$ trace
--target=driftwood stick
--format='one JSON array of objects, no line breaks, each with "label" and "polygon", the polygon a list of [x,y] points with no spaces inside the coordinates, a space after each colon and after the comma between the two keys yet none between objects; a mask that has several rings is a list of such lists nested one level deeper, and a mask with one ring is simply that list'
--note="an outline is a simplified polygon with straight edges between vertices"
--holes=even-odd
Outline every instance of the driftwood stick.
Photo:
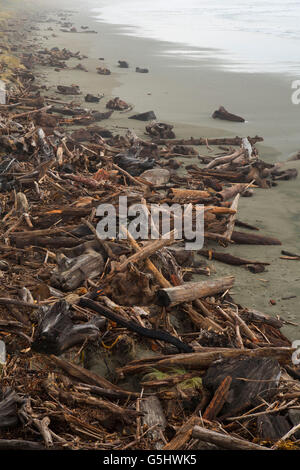
[{"label": "driftwood stick", "polygon": [[[229,216],[229,220],[227,225],[227,229],[225,233],[224,234],[228,240],[231,240],[232,233],[234,229],[236,217],[237,215],[236,213]],[[240,196],[239,192],[235,197],[231,205],[231,209],[235,210],[237,213],[238,204]]]},{"label": "driftwood stick", "polygon": [[164,238],[156,240],[151,243],[149,243],[138,252],[128,258],[122,263],[118,266],[117,270],[122,272],[126,269],[129,263],[135,263],[147,258],[165,246],[168,246],[172,244],[176,241],[175,238],[178,231],[174,230],[169,233],[164,235]]},{"label": "driftwood stick", "polygon": [[192,437],[201,440],[205,442],[209,442],[218,446],[224,449],[237,450],[271,450],[269,448],[255,444],[239,438],[234,437],[224,434],[206,429],[199,426],[195,426],[192,433]]},{"label": "driftwood stick", "polygon": [[234,278],[235,277],[231,276],[220,279],[205,281],[197,282],[193,282],[187,283],[179,286],[158,290],[158,303],[161,305],[167,306],[171,304],[193,301],[199,298],[210,296],[218,293],[223,292],[232,287],[234,282]]},{"label": "driftwood stick", "polygon": [[[165,288],[172,287],[170,283],[156,267],[152,261],[148,258],[146,258],[145,263],[148,269],[151,271],[161,287]],[[126,227],[122,226],[121,227],[122,231],[127,234],[128,241],[130,242],[136,252],[137,253],[141,252],[142,248],[140,247],[136,241],[128,231]]]},{"label": "driftwood stick", "polygon": [[230,387],[232,381],[232,377],[226,376],[217,389],[211,401],[207,407],[203,415],[203,419],[205,419],[209,421],[213,421],[217,416],[221,410],[227,398]]}]

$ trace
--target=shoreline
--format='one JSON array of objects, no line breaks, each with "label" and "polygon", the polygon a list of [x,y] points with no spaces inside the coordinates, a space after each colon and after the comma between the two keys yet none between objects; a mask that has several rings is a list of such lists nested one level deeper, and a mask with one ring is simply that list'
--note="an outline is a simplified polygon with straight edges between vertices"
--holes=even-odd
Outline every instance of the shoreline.
[{"label": "shoreline", "polygon": [[[176,134],[182,138],[192,136],[217,137],[241,135],[261,135],[267,140],[256,145],[263,159],[269,162],[286,160],[289,155],[296,153],[297,147],[292,138],[287,138],[283,132],[277,135],[277,143],[281,149],[286,147],[285,140],[288,140],[288,152],[279,151],[275,146],[269,146],[273,141],[274,132],[270,134],[267,126],[265,130],[267,137],[260,129],[263,116],[256,125],[254,117],[255,107],[252,111],[254,123],[237,124],[224,121],[212,120],[208,113],[224,102],[210,100],[214,93],[210,88],[206,102],[207,113],[200,112],[200,125],[180,121],[184,117],[179,111],[183,96],[177,101],[179,85],[172,78],[177,68],[177,58],[172,58],[170,65],[164,64],[164,58],[159,57],[159,53],[165,46],[159,41],[122,36],[118,26],[99,23],[88,14],[75,13],[71,16],[78,29],[81,23],[89,25],[90,29],[98,30],[98,34],[81,35],[56,31],[57,37],[41,41],[47,47],[61,46],[80,51],[90,57],[82,61],[90,72],[63,70],[58,73],[50,69],[45,77],[53,94],[54,84],[64,84],[77,83],[84,92],[105,93],[104,99],[92,107],[103,111],[105,101],[115,96],[119,96],[135,106],[133,112],[141,112],[153,109],[159,118],[174,125]],[[242,304],[272,314],[279,314],[294,323],[298,323],[297,311],[300,288],[297,261],[280,260],[280,249],[271,246],[267,251],[263,247],[243,246],[232,246],[229,251],[234,255],[261,259],[272,264],[263,275],[253,274],[244,269],[228,266],[216,261],[210,263],[216,267],[216,274],[227,275],[232,273],[239,279],[239,283],[235,286],[236,300]],[[297,179],[286,182],[281,182],[279,186],[268,191],[257,189],[253,198],[243,198],[240,204],[239,212],[241,220],[259,227],[264,234],[280,238],[284,249],[297,253],[298,245],[300,199]],[[104,125],[114,132],[123,132],[124,128],[131,127],[141,138],[144,133],[144,123],[127,119],[127,113],[121,114],[115,113]],[[240,82],[238,74],[218,71],[202,62],[203,76],[207,75],[206,81],[216,76],[228,82],[233,78],[232,91],[236,86],[236,81]],[[296,327],[285,327],[283,331],[296,340],[300,335],[300,325]],[[99,76],[95,70],[98,65],[111,68],[112,74],[106,77]],[[150,74],[135,74],[134,66],[150,66]],[[129,59],[131,67],[127,69],[117,68],[117,59]],[[300,161],[286,163],[286,168],[292,167],[300,169]],[[116,43],[122,38],[124,45],[120,52],[116,47]],[[240,111],[237,105],[227,104],[231,111]],[[199,160],[185,159],[184,165],[195,163]],[[195,109],[191,110],[192,121],[196,121]],[[171,84],[170,90],[167,92],[164,80]],[[276,299],[277,306],[270,304],[270,299]],[[285,83],[285,78],[279,77],[279,83]],[[226,100],[229,104],[232,96],[232,92]],[[271,126],[273,121],[264,115],[264,119],[269,119]],[[98,61],[99,56],[107,60]],[[180,58],[183,63],[187,67],[187,62]],[[131,52],[125,55],[123,49]],[[151,56],[152,47],[156,52]],[[260,92],[265,92],[266,84]],[[43,67],[38,70],[43,74]],[[37,33],[42,36],[48,33]],[[237,92],[237,98],[242,95]]]},{"label": "shoreline", "polygon": [[[213,435],[224,440],[215,442],[213,449],[230,448],[228,439],[238,436],[234,449],[263,450],[272,447],[283,449],[300,448],[294,438],[285,442],[287,430],[296,430],[292,408],[300,406],[299,371],[295,365],[291,341],[285,335],[289,316],[282,306],[270,307],[272,315],[267,315],[261,295],[269,275],[270,286],[279,296],[278,286],[282,281],[282,269],[273,276],[274,261],[262,274],[250,274],[244,267],[224,265],[185,250],[180,240],[166,239],[137,241],[130,237],[103,241],[97,234],[99,204],[108,203],[118,209],[121,194],[148,208],[152,204],[170,203],[189,204],[196,216],[195,204],[205,204],[205,238],[208,257],[224,251],[248,259],[246,263],[256,270],[292,246],[279,246],[277,224],[270,225],[270,219],[257,220],[258,205],[272,196],[272,205],[294,181],[278,181],[278,188],[267,189],[279,176],[290,176],[283,166],[267,163],[261,157],[270,150],[256,144],[258,137],[247,141],[250,152],[241,147],[243,140],[215,129],[209,134],[208,127],[193,127],[174,121],[164,127],[150,121],[137,124],[128,119],[132,114],[149,109],[141,101],[133,108],[114,97],[127,87],[133,76],[146,87],[145,79],[159,90],[161,83],[154,82],[151,65],[148,77],[117,68],[116,60],[106,52],[104,61],[98,59],[106,39],[98,34],[85,34],[82,30],[94,28],[80,17],[73,24],[73,15],[61,9],[40,11],[33,17],[28,11],[10,21],[16,32],[21,21],[24,29],[11,42],[24,64],[14,68],[7,104],[1,106],[2,127],[0,138],[4,150],[1,177],[3,213],[1,224],[1,254],[0,336],[7,349],[7,356],[0,370],[5,389],[0,398],[0,407],[12,403],[8,424],[0,420],[2,449],[122,450],[127,449],[208,449]],[[274,419],[284,420],[286,431],[278,433],[275,422],[272,437],[261,424],[260,416],[275,410]],[[243,220],[258,226],[261,230],[257,232],[236,228]],[[105,93],[98,103],[86,103],[86,93]],[[100,64],[112,68],[112,76],[100,76],[95,69]],[[290,276],[297,261],[283,260]],[[112,29],[106,43],[114,48],[114,33]],[[249,245],[255,234],[263,246]],[[59,29],[76,27],[76,33],[64,33]],[[112,115],[103,115],[112,106],[117,106]],[[157,97],[150,94],[154,112]],[[133,85],[132,96],[138,96],[139,89]],[[253,307],[243,301],[249,294]],[[238,245],[239,235],[248,245]],[[198,140],[188,139],[192,130]]]}]

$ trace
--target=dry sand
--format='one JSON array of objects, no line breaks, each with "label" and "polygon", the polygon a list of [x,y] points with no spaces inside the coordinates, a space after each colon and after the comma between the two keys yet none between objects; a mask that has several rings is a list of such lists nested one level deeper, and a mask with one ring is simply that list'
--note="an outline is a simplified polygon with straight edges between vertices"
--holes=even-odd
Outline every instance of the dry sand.
[{"label": "dry sand", "polygon": [[[118,96],[134,105],[134,112],[154,110],[159,120],[174,124],[177,137],[202,137],[238,135],[263,135],[265,142],[257,146],[263,159],[270,162],[285,160],[299,149],[299,124],[300,106],[291,105],[291,78],[273,74],[255,74],[233,73],[219,67],[213,59],[193,62],[182,54],[175,56],[163,52],[172,49],[184,49],[183,45],[177,45],[125,35],[124,28],[99,22],[92,18],[88,8],[96,2],[91,0],[84,3],[67,0],[51,3],[45,0],[34,1],[34,9],[68,8],[74,11],[70,19],[80,32],[80,25],[87,25],[100,34],[61,33],[55,14],[50,15],[56,20],[52,23],[37,24],[41,30],[33,33],[37,40],[28,42],[37,43],[42,47],[65,47],[75,52],[79,50],[89,58],[82,61],[89,72],[69,70],[59,72],[43,68],[39,70],[41,80],[49,88],[48,95],[55,95],[56,84],[69,85],[76,82],[84,93],[104,93],[105,97],[92,109],[104,110],[108,98]],[[279,315],[289,321],[300,322],[300,314],[298,310],[300,291],[300,261],[279,260],[281,249],[299,253],[300,213],[299,179],[286,182],[280,182],[279,186],[270,190],[255,190],[254,198],[240,198],[239,219],[259,227],[263,234],[278,237],[282,242],[282,247],[232,246],[226,250],[232,254],[272,263],[263,274],[252,274],[242,267],[234,267],[216,262],[210,262],[216,269],[216,277],[230,273],[236,275],[236,283],[233,292],[234,299],[243,305],[274,315]],[[113,131],[122,133],[125,128],[133,128],[139,135],[143,134],[145,124],[128,119],[129,113],[115,113],[110,119],[101,123]],[[220,104],[248,119],[245,124],[217,121],[209,117]],[[287,326],[282,331],[295,339],[300,339],[300,327]],[[96,66],[107,66],[113,73],[109,76],[102,76],[96,73]],[[119,59],[127,60],[130,64],[130,69],[121,69],[116,66]],[[150,74],[135,74],[135,66],[150,68]],[[300,162],[290,162],[288,166],[300,169]],[[52,32],[46,30],[49,26],[53,27],[56,37],[51,36]],[[270,299],[276,300],[276,306],[270,305]],[[202,147],[201,153],[208,153]],[[186,165],[192,160],[185,160]],[[104,61],[98,59],[104,57]]]}]

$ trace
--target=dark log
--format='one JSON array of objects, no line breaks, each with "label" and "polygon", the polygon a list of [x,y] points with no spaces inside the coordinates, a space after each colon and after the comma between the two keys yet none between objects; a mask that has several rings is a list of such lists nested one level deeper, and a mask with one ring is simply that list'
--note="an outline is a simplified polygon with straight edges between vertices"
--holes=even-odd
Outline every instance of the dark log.
[{"label": "dark log", "polygon": [[129,119],[133,119],[142,121],[146,121],[155,120],[157,119],[155,114],[154,111],[150,111],[146,112],[137,114],[134,115],[129,117]]},{"label": "dark log", "polygon": [[105,306],[99,303],[94,301],[87,298],[81,297],[79,303],[80,306],[87,307],[93,310],[126,328],[148,338],[156,339],[168,342],[176,346],[180,350],[186,352],[192,352],[193,350],[190,346],[184,343],[177,338],[171,335],[167,331],[158,330],[147,328],[141,326],[135,322],[126,320],[112,310]]},{"label": "dark log", "polygon": [[252,443],[242,439],[230,436],[227,434],[222,434],[218,432],[212,431],[199,426],[195,426],[192,433],[192,437],[201,440],[199,441],[209,442],[216,445],[221,449],[238,450],[270,450],[269,448]]},{"label": "dark log", "polygon": [[282,245],[281,241],[275,238],[250,233],[233,231],[231,238],[231,240],[238,244],[263,245]]},{"label": "dark log", "polygon": [[106,320],[102,319],[93,319],[92,321],[82,324],[74,324],[72,320],[72,315],[69,309],[69,304],[64,300],[60,300],[53,305],[46,307],[42,307],[40,314],[41,318],[35,333],[33,342],[31,346],[33,350],[40,353],[60,355],[65,351],[78,344],[81,344],[88,340],[92,341],[98,338],[99,334],[99,327],[104,326]]},{"label": "dark log", "polygon": [[203,249],[196,252],[204,256],[209,259],[214,259],[221,262],[231,265],[239,266],[244,265],[253,264],[265,266],[270,264],[271,263],[267,263],[258,261],[253,261],[237,257],[227,253],[216,252],[212,250],[205,250]]},{"label": "dark log", "polygon": [[148,68],[144,68],[136,67],[136,72],[139,73],[149,73],[149,69]]},{"label": "dark log", "polygon": [[0,404],[0,429],[18,426],[20,424],[20,420],[18,414],[18,407],[22,406],[26,401],[20,397],[16,392],[8,388],[3,394],[0,394],[1,399]]},{"label": "dark log", "polygon": [[237,115],[230,113],[222,106],[219,109],[214,112],[212,116],[214,119],[216,118],[224,120],[232,121],[237,122],[245,122],[245,119]]},{"label": "dark log", "polygon": [[257,273],[261,273],[265,271],[265,267],[261,264],[250,264],[252,265],[247,265],[247,269],[251,272],[255,274]]},{"label": "dark log", "polygon": [[220,279],[197,282],[192,282],[188,283],[178,286],[159,290],[157,296],[157,304],[167,306],[173,303],[189,302],[203,297],[211,296],[229,289],[233,286],[234,281],[234,277],[228,277]]},{"label": "dark log", "polygon": [[42,450],[46,450],[45,446],[39,443],[33,441],[29,441],[16,439],[0,439],[0,450],[20,451],[21,450],[35,450],[33,451]]},{"label": "dark log", "polygon": [[232,380],[228,397],[226,402],[221,411],[222,418],[228,417],[240,414],[244,410],[255,407],[261,403],[261,399],[270,400],[277,392],[280,375],[280,367],[278,362],[275,358],[252,357],[246,358],[233,358],[225,359],[210,366],[206,374],[203,379],[203,384],[205,388],[214,393],[226,376],[231,376]]},{"label": "dark log", "polygon": [[58,261],[59,265],[57,269],[53,273],[51,277],[51,285],[52,285],[65,291],[72,291],[81,285],[85,280],[93,278],[100,275],[104,268],[104,261],[102,255],[93,250],[87,252],[74,259],[69,259],[62,254]]},{"label": "dark log", "polygon": [[283,416],[277,415],[269,415],[265,414],[267,415],[258,416],[257,421],[257,428],[261,439],[266,440],[276,441],[283,437],[291,428],[291,426],[287,418]]},{"label": "dark log", "polygon": [[255,226],[249,224],[239,220],[238,218],[235,223],[235,225],[241,227],[251,230],[259,231],[259,228]]},{"label": "dark log", "polygon": [[118,63],[120,68],[129,68],[129,66],[128,62],[123,60],[119,60]]}]

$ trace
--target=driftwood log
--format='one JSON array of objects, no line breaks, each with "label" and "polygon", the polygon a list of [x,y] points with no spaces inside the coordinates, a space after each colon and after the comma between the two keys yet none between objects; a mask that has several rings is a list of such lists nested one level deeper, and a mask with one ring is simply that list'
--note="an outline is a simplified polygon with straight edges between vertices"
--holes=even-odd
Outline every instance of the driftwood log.
[{"label": "driftwood log", "polygon": [[225,278],[213,280],[197,282],[192,282],[181,285],[175,287],[160,289],[157,294],[157,303],[160,305],[169,306],[167,305],[184,302],[189,302],[203,297],[207,297],[218,293],[223,292],[232,287],[234,282],[234,277],[230,276]]},{"label": "driftwood log", "polygon": [[212,116],[214,119],[216,118],[224,120],[232,121],[237,122],[245,122],[245,119],[237,115],[230,113],[222,106],[219,109],[214,112]]},{"label": "driftwood log", "polygon": [[208,442],[217,445],[220,449],[239,450],[270,450],[269,448],[252,443],[242,439],[230,436],[227,434],[222,434],[218,432],[209,430],[199,426],[195,426],[192,433],[192,437],[201,441]]},{"label": "driftwood log", "polygon": [[93,250],[91,250],[74,259],[70,259],[63,255],[58,256],[58,268],[53,273],[51,277],[51,284],[55,287],[59,288],[65,291],[70,291],[75,289],[81,285],[85,280],[94,278],[102,273],[104,266],[104,261],[102,255]]},{"label": "driftwood log", "polygon": [[262,403],[262,400],[270,401],[277,391],[280,375],[280,367],[278,361],[272,358],[256,357],[248,357],[244,358],[229,358],[210,366],[206,374],[203,379],[203,386],[213,394],[227,376],[231,377],[231,382],[228,396],[224,405],[221,411],[222,418],[229,416],[236,415],[249,408],[254,407]]}]

